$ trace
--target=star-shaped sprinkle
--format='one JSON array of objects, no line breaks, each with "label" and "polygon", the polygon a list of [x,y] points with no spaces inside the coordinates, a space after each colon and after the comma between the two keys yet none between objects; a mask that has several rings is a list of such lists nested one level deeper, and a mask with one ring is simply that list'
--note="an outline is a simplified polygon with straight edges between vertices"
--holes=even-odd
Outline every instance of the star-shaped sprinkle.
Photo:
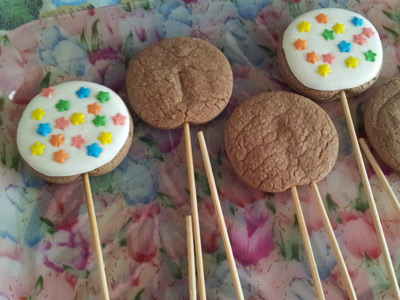
[{"label": "star-shaped sprinkle", "polygon": [[356,26],[358,27],[363,25],[363,20],[362,18],[354,17],[351,22]]},{"label": "star-shaped sprinkle", "polygon": [[37,128],[37,133],[40,134],[45,137],[48,134],[52,132],[52,130],[50,126],[50,123],[40,123],[38,129]]},{"label": "star-shaped sprinkle", "polygon": [[332,30],[325,29],[323,33],[322,34],[323,37],[327,40],[333,40],[334,38],[334,31]]},{"label": "star-shaped sprinkle", "polygon": [[349,57],[349,58],[345,60],[346,63],[348,68],[357,68],[358,66],[359,59],[356,58],[352,56]]},{"label": "star-shaped sprinkle", "polygon": [[320,58],[314,50],[313,52],[307,53],[307,62],[309,62],[315,64]]},{"label": "star-shaped sprinkle", "polygon": [[63,135],[64,134],[60,134],[56,135],[52,135],[52,137],[50,139],[50,143],[54,146],[58,147],[62,145],[65,141],[65,139]]},{"label": "star-shaped sprinkle", "polygon": [[85,123],[85,115],[82,113],[78,113],[76,111],[70,119],[74,126],[75,125],[81,124]]},{"label": "star-shaped sprinkle", "polygon": [[326,63],[333,64],[336,58],[335,56],[330,53],[326,54],[323,54],[323,61]]},{"label": "star-shaped sprinkle", "polygon": [[357,34],[359,35],[354,35],[354,42],[360,45],[366,44],[365,43],[367,40],[363,34]]},{"label": "star-shaped sprinkle", "polygon": [[55,90],[54,89],[52,86],[47,87],[49,88],[43,88],[42,91],[41,96],[49,98],[53,96]]},{"label": "star-shaped sprinkle", "polygon": [[350,52],[351,50],[351,43],[347,43],[347,42],[343,40],[340,44],[338,44],[339,47],[341,52],[343,53],[344,52]]},{"label": "star-shaped sprinkle", "polygon": [[96,102],[90,105],[87,105],[88,109],[88,113],[94,114],[95,115],[99,115],[97,114],[101,111],[102,107]]},{"label": "star-shaped sprinkle", "polygon": [[32,155],[43,155],[44,150],[46,146],[43,144],[39,142],[36,142],[35,144],[30,147],[31,151],[32,151]]},{"label": "star-shaped sprinkle", "polygon": [[366,51],[368,52],[364,52],[364,54],[366,58],[367,61],[375,62],[375,58],[377,54],[378,53],[376,53],[371,50]]},{"label": "star-shaped sprinkle", "polygon": [[295,48],[298,50],[305,50],[307,46],[307,41],[300,39],[299,39],[295,41],[294,44]]},{"label": "star-shaped sprinkle", "polygon": [[369,38],[370,38],[375,35],[375,32],[370,28],[363,28],[363,30],[362,34],[368,37]]},{"label": "star-shaped sprinkle", "polygon": [[70,106],[70,101],[66,100],[64,100],[60,99],[58,103],[55,105],[57,109],[58,109],[60,113],[61,112],[69,110]]},{"label": "star-shaped sprinkle", "polygon": [[64,130],[70,125],[70,121],[64,117],[57,119],[56,120],[56,124],[55,128]]},{"label": "star-shaped sprinkle", "polygon": [[101,141],[103,145],[105,145],[109,143],[112,143],[113,142],[112,135],[113,137],[112,133],[108,133],[104,131],[101,132],[103,133],[99,136],[99,138],[97,139]]},{"label": "star-shaped sprinkle", "polygon": [[82,147],[86,142],[86,141],[83,137],[82,135],[77,135],[79,136],[72,137],[72,143],[71,145],[78,148],[78,149],[82,148]]},{"label": "star-shaped sprinkle", "polygon": [[61,150],[57,152],[54,152],[54,156],[53,161],[58,162],[62,164],[64,164],[65,160],[70,156],[64,151],[66,150]]},{"label": "star-shaped sprinkle", "polygon": [[327,76],[327,74],[331,73],[331,68],[330,70],[329,64],[324,64],[326,65],[320,65],[318,71],[318,73],[325,77]]},{"label": "star-shaped sprinkle", "polygon": [[345,32],[345,25],[338,23],[336,23],[334,27],[333,25],[333,30],[334,30],[336,34],[343,33]]},{"label": "star-shaped sprinkle", "polygon": [[38,109],[32,111],[32,119],[39,120],[41,120],[46,113],[42,108],[38,108]]},{"label": "star-shaped sprinkle", "polygon": [[96,99],[97,99],[102,103],[103,103],[110,100],[110,94],[109,92],[105,92],[101,91],[97,94]]},{"label": "star-shaped sprinkle", "polygon": [[318,23],[323,24],[327,24],[329,21],[329,16],[326,15],[322,13],[317,16],[316,17],[316,18],[318,22]]},{"label": "star-shaped sprinkle", "polygon": [[92,145],[87,146],[88,154],[88,156],[92,156],[98,158],[100,154],[103,150],[103,149],[99,147],[97,143],[93,143]]},{"label": "star-shaped sprinkle", "polygon": [[91,92],[90,88],[86,88],[82,87],[77,91],[76,92],[76,93],[79,98],[79,99],[86,98],[90,96],[90,90]]},{"label": "star-shaped sprinkle", "polygon": [[125,125],[125,120],[126,122],[127,117],[122,115],[119,113],[113,117],[111,118],[114,120],[114,124],[117,125]]},{"label": "star-shaped sprinkle", "polygon": [[107,125],[106,124],[106,116],[103,116],[97,115],[95,119],[93,120],[93,124],[94,123],[96,127],[103,126]]},{"label": "star-shaped sprinkle", "polygon": [[299,28],[300,32],[310,32],[311,28],[311,23],[304,21],[301,22],[301,23],[296,26]]}]

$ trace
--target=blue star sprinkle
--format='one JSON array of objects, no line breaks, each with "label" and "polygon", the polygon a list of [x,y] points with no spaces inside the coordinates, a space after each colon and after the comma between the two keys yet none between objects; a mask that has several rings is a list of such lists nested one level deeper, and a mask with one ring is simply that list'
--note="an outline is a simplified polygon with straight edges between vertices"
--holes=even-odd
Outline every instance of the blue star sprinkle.
[{"label": "blue star sprinkle", "polygon": [[47,134],[52,132],[52,130],[50,126],[50,123],[40,123],[39,126],[38,130],[37,128],[37,133],[40,134],[45,137]]},{"label": "blue star sprinkle", "polygon": [[76,92],[77,96],[78,94],[79,99],[86,98],[90,96],[90,90],[91,92],[90,88],[86,88],[82,87],[77,91]]},{"label": "blue star sprinkle", "polygon": [[356,17],[354,17],[352,21],[351,21],[354,25],[358,27],[363,25],[363,19]]},{"label": "blue star sprinkle", "polygon": [[98,158],[100,154],[103,150],[103,149],[99,147],[97,143],[93,143],[92,145],[87,146],[88,152],[88,156],[92,156]]},{"label": "blue star sprinkle", "polygon": [[346,41],[343,41],[339,44],[338,45],[339,47],[341,52],[343,53],[344,52],[350,52],[351,50],[351,43],[347,43]]}]

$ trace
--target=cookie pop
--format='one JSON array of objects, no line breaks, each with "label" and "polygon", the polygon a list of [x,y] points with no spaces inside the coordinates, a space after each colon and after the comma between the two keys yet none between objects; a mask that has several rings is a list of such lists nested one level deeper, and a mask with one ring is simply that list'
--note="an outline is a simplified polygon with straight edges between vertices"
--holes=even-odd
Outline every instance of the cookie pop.
[{"label": "cookie pop", "polygon": [[131,106],[141,119],[155,127],[163,129],[170,129],[184,127],[190,193],[195,245],[200,299],[205,300],[206,298],[198,213],[193,163],[190,130],[190,124],[202,124],[210,121],[218,115],[226,106],[231,96],[233,85],[233,76],[229,63],[223,54],[216,48],[207,42],[194,38],[172,38],[160,42],[151,46],[140,54],[135,60],[130,63],[127,76],[127,90]]},{"label": "cookie pop", "polygon": [[382,66],[383,55],[382,46],[378,32],[368,19],[358,14],[347,10],[332,8],[309,11],[295,19],[286,29],[280,46],[277,53],[279,65],[282,75],[292,89],[317,101],[328,101],[340,98],[356,158],[362,182],[366,192],[368,202],[370,207],[386,267],[396,298],[400,300],[400,292],[384,234],[370,184],[367,175],[350,112],[346,94],[353,95],[359,94],[372,85],[378,77]]},{"label": "cookie pop", "polygon": [[[339,144],[336,130],[332,122],[324,110],[307,98],[293,93],[283,92],[270,92],[257,95],[244,102],[234,110],[226,126],[225,137],[226,151],[234,169],[243,180],[250,185],[263,191],[272,193],[284,191],[290,188],[294,202],[296,213],[318,299],[324,299],[324,294],[318,272],[297,192],[296,186],[311,185],[315,193],[320,196],[316,183],[326,177],[333,167],[337,157]],[[350,285],[348,289],[352,290],[352,286],[341,254],[328,219],[326,212],[323,216],[327,225],[328,235],[333,238],[335,253]],[[324,207],[319,197],[317,204]],[[350,294],[354,294],[354,290]]]},{"label": "cookie pop", "polygon": [[107,87],[95,83],[80,81],[72,81],[46,88],[38,95],[31,100],[24,111],[18,125],[17,138],[18,149],[25,163],[40,177],[49,182],[58,183],[68,183],[83,178],[89,217],[93,236],[102,291],[104,299],[109,299],[108,291],[100,241],[89,181],[89,175],[96,176],[109,172],[118,166],[129,150],[132,140],[133,125],[127,107],[118,95]]}]

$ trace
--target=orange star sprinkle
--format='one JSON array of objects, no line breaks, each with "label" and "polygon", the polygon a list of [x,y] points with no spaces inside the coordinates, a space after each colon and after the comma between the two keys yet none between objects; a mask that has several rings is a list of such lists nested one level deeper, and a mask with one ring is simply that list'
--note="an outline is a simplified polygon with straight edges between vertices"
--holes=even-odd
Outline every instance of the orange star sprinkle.
[{"label": "orange star sprinkle", "polygon": [[65,139],[63,135],[64,134],[61,134],[57,135],[52,135],[52,137],[50,139],[50,143],[54,146],[58,147],[62,145],[64,143]]},{"label": "orange star sprinkle", "polygon": [[66,150],[61,150],[59,151],[54,153],[54,159],[52,159],[56,162],[60,162],[58,163],[64,164],[65,160],[70,156],[64,151]]},{"label": "orange star sprinkle", "polygon": [[313,52],[307,53],[307,62],[309,62],[315,64],[320,58],[314,50]]},{"label": "orange star sprinkle", "polygon": [[87,105],[88,109],[88,113],[94,114],[95,115],[99,115],[97,114],[101,111],[102,107],[96,102],[90,105]]},{"label": "orange star sprinkle", "polygon": [[315,18],[317,19],[318,23],[323,24],[327,24],[329,21],[329,16],[326,15],[322,13],[320,14]]},{"label": "orange star sprinkle", "polygon": [[303,40],[299,38],[298,40],[297,40],[293,43],[296,49],[299,50],[305,50],[307,46],[307,41]]}]

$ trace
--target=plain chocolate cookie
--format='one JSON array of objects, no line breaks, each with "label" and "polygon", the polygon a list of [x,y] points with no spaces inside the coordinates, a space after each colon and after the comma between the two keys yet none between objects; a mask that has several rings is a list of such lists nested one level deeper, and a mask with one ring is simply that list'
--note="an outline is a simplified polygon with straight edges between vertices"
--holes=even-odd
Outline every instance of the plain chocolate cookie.
[{"label": "plain chocolate cookie", "polygon": [[151,46],[140,54],[129,65],[127,76],[127,90],[131,106],[141,119],[155,127],[163,129],[171,129],[179,127],[185,123],[198,124],[205,123],[216,117],[226,106],[231,96],[233,85],[233,76],[229,63],[221,51],[212,45],[200,39],[185,37],[187,38],[173,38],[164,40]]},{"label": "plain chocolate cookie", "polygon": [[337,132],[331,120],[324,110],[307,98],[294,93],[284,92],[269,92],[254,96],[237,107],[229,119],[225,133],[225,141],[227,154],[235,170],[243,180],[252,186],[267,192],[279,192],[298,185],[305,185],[322,180],[332,169],[337,157],[339,144]]},{"label": "plain chocolate cookie", "polygon": [[367,102],[364,117],[364,122],[366,133],[370,142],[377,153],[382,160],[396,171],[400,172],[400,79],[393,79],[388,83],[377,91],[375,95]]}]

